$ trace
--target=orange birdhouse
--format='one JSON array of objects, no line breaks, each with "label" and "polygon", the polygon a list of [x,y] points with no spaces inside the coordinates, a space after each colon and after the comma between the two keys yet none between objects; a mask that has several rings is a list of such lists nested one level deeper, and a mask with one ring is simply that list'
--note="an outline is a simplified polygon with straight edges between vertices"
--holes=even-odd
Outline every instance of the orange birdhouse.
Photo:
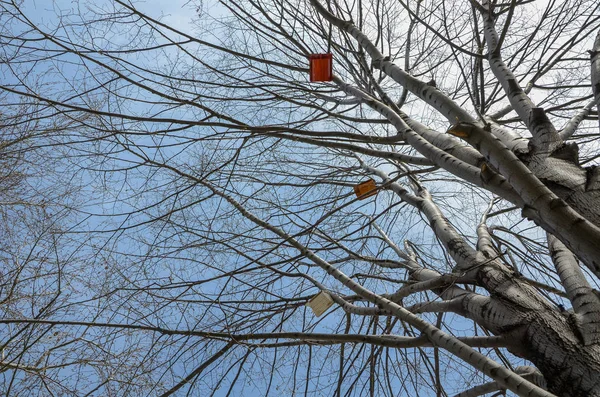
[{"label": "orange birdhouse", "polygon": [[330,52],[325,54],[313,54],[309,56],[309,67],[310,81],[313,82],[332,81],[332,55]]},{"label": "orange birdhouse", "polygon": [[354,191],[359,200],[363,200],[376,194],[377,192],[377,188],[374,179],[369,179],[369,180],[362,182],[359,184],[354,186]]}]

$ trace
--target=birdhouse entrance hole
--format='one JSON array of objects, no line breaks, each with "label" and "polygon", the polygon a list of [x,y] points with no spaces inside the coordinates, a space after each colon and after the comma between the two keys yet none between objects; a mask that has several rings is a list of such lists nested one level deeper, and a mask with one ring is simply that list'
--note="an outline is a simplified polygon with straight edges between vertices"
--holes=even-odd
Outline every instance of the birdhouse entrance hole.
[{"label": "birdhouse entrance hole", "polygon": [[325,54],[313,54],[309,56],[309,66],[310,82],[317,82],[332,81],[332,53],[327,53]]}]

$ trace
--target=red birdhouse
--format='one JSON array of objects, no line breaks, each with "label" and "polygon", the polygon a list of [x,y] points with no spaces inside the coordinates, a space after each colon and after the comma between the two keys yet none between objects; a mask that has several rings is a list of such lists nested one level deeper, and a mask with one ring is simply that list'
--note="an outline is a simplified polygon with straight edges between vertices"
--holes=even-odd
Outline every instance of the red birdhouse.
[{"label": "red birdhouse", "polygon": [[310,81],[315,82],[332,81],[332,53],[327,53],[325,54],[313,54],[309,56],[309,67]]},{"label": "red birdhouse", "polygon": [[354,191],[359,200],[363,200],[376,194],[377,192],[377,188],[374,179],[369,179],[369,180],[362,182],[359,184],[354,186]]}]

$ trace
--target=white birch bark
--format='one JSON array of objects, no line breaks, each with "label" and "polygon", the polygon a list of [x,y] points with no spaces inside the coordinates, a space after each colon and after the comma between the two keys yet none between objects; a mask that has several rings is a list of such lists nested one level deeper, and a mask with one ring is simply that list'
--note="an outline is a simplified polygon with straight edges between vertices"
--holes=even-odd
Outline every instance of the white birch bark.
[{"label": "white birch bark", "polygon": [[520,86],[515,76],[505,63],[501,57],[502,43],[499,42],[499,38],[495,28],[493,16],[493,6],[486,0],[484,0],[481,12],[484,22],[484,33],[489,53],[489,63],[492,71],[503,88],[513,108],[517,113],[523,122],[528,128],[532,135],[531,141],[534,153],[543,157],[548,156],[561,142],[555,127],[550,121],[546,115],[544,109],[537,107],[523,90]]},{"label": "white birch bark", "polygon": [[557,239],[548,233],[548,241],[551,254],[559,276],[575,312],[574,320],[581,333],[584,344],[589,345],[600,342],[600,293],[592,288],[579,267],[576,257]]}]

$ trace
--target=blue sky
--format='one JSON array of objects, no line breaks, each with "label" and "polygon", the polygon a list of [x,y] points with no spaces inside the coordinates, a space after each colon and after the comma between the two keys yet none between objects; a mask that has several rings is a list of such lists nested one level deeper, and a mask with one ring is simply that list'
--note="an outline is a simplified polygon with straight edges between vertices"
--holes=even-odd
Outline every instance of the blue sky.
[{"label": "blue sky", "polygon": [[[162,16],[162,21],[183,31],[192,32],[191,20],[195,17],[195,8],[188,2],[176,0],[170,1],[163,1],[140,2],[136,4],[142,11],[154,17],[158,17]],[[26,8],[32,12],[29,14],[35,16],[38,20],[46,22],[50,25],[56,23],[56,19],[52,15],[53,12],[47,2],[43,1],[29,2]],[[113,202],[106,202],[90,200],[86,209],[99,214],[113,210],[111,206]],[[133,178],[134,183],[123,183],[122,185],[125,189],[120,193],[125,197],[130,194],[135,194],[136,191],[142,187],[142,182],[138,182]],[[135,251],[138,248],[133,245],[127,246],[125,242],[118,241],[114,241],[113,249],[121,251],[123,253],[142,253]],[[80,5],[78,2],[68,1],[60,1],[53,3],[63,11],[69,10],[73,10]],[[165,264],[157,262],[152,264],[158,266],[152,270],[154,276],[161,277],[165,277],[170,276],[163,270],[167,267],[159,268]],[[61,64],[61,69],[68,79],[70,73],[76,76],[78,66],[68,65]],[[277,379],[284,387],[289,387],[289,379],[284,379],[288,373],[284,372]],[[78,75],[78,84],[84,85],[90,77],[90,74]],[[128,109],[135,112],[143,112],[147,110],[140,103]],[[431,184],[432,190],[438,190],[440,195],[444,194],[443,190],[449,185],[436,186],[433,181]],[[95,6],[102,7],[111,5],[109,0],[104,2],[96,2]],[[151,137],[144,139],[139,139],[137,143],[152,143]],[[185,262],[179,270],[193,276],[192,272],[185,269]],[[89,224],[90,228],[100,224],[96,219]],[[382,194],[379,198],[379,205],[387,196]],[[374,207],[367,203],[366,210],[373,210]],[[197,390],[201,393],[201,381],[199,381]],[[122,207],[118,208],[122,212],[125,208],[125,204],[121,202]],[[167,149],[164,153],[167,157],[171,154]],[[400,221],[406,221],[408,217],[400,217]],[[459,327],[463,325],[459,322],[452,325]],[[114,186],[109,184],[112,188],[120,183],[118,181],[114,182]],[[135,260],[131,260],[131,266],[136,265]],[[201,37],[205,40],[211,40],[211,37]],[[454,199],[449,196],[448,201],[452,203]],[[463,225],[457,221],[460,227],[467,227],[467,225]],[[326,326],[330,325],[326,321],[321,325]],[[211,4],[213,12],[218,10]],[[207,4],[202,5],[206,9],[210,6]],[[176,110],[172,113],[182,115]],[[276,389],[275,385],[273,395],[276,395]],[[331,284],[338,286],[334,280]],[[124,156],[121,160],[130,159]],[[422,233],[419,229],[415,234]],[[279,287],[285,289],[285,284]],[[451,373],[448,377],[455,377]],[[162,61],[154,59],[154,61],[160,62]],[[486,204],[482,201],[482,207]],[[122,220],[118,218],[112,221]],[[360,210],[365,210],[365,208],[360,208]],[[126,272],[122,275],[127,276]],[[216,289],[217,285],[212,286]],[[246,226],[240,223],[241,226]],[[211,288],[206,287],[207,290]],[[181,372],[183,375],[183,368]]]}]

